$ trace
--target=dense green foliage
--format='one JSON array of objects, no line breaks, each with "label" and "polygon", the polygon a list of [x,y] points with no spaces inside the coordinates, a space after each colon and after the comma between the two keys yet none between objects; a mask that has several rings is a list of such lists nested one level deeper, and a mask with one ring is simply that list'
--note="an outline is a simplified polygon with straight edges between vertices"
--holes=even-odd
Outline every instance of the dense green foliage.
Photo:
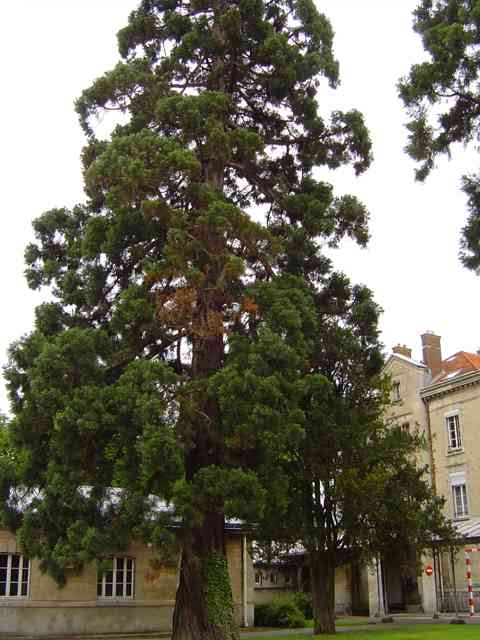
[{"label": "dense green foliage", "polygon": [[313,617],[313,606],[312,597],[311,593],[307,593],[302,591],[299,591],[293,594],[293,598],[296,605],[300,610],[304,616],[307,620],[311,620]]},{"label": "dense green foliage", "polygon": [[272,627],[295,628],[301,628],[306,626],[306,618],[296,604],[293,597],[285,597],[283,598],[275,598],[272,602],[258,605],[255,606],[255,613],[254,624],[258,627]]},{"label": "dense green foliage", "polygon": [[224,553],[212,552],[204,560],[202,566],[202,573],[205,586],[205,596],[208,613],[215,626],[222,630],[225,635],[229,636],[235,633],[235,623],[233,613],[233,599],[226,559]]},{"label": "dense green foliage", "polygon": [[[480,53],[480,2],[476,0],[422,0],[415,12],[414,29],[421,37],[424,48],[428,55],[427,61],[413,66],[408,77],[401,80],[399,87],[401,96],[410,116],[408,125],[409,135],[408,153],[420,164],[416,172],[417,179],[424,180],[433,168],[436,158],[444,153],[450,156],[454,143],[477,143],[480,133],[479,57]],[[473,173],[463,177],[463,189],[468,197],[469,217],[462,233],[461,258],[466,267],[477,270],[480,266],[480,219],[479,176]]]},{"label": "dense green foliage", "polygon": [[[370,139],[358,111],[319,115],[318,95],[338,83],[338,66],[332,54],[332,28],[311,0],[143,0],[119,35],[121,62],[91,85],[76,103],[87,141],[82,157],[87,201],[70,210],[59,208],[46,212],[33,223],[37,241],[26,249],[27,278],[31,288],[49,287],[54,301],[37,308],[34,331],[12,345],[6,374],[14,417],[10,426],[10,440],[17,460],[15,476],[1,474],[2,521],[16,531],[27,554],[41,558],[43,567],[62,582],[67,568],[125,549],[132,536],[152,541],[162,553],[181,545],[182,563],[174,622],[174,638],[234,638],[236,632],[215,620],[208,608],[209,588],[200,569],[212,554],[224,554],[224,517],[259,519],[265,504],[265,480],[277,459],[306,439],[308,397],[317,394],[321,404],[327,385],[316,374],[303,379],[323,322],[316,310],[317,293],[331,284],[331,266],[321,250],[349,235],[362,245],[368,240],[367,211],[353,196],[336,197],[324,173],[349,163],[358,174],[370,165]],[[123,116],[107,140],[96,137],[94,119],[113,110]],[[183,524],[172,532],[172,516]]]},{"label": "dense green foliage", "polygon": [[[290,382],[295,384],[299,408],[303,417],[303,437],[291,441],[263,479],[272,500],[265,510],[260,529],[265,537],[264,553],[280,552],[299,542],[307,552],[310,562],[316,632],[333,632],[335,567],[350,562],[367,562],[393,548],[407,552],[411,547],[419,552],[430,546],[433,534],[446,538],[452,534],[442,514],[443,501],[434,497],[424,469],[418,468],[415,455],[425,444],[418,434],[405,432],[400,426],[386,421],[385,414],[389,401],[389,385],[382,375],[383,361],[377,327],[379,310],[367,288],[350,285],[345,277],[333,274],[322,290],[312,296],[313,332],[306,325],[302,330],[302,338],[309,337],[308,366],[289,376]],[[253,374],[245,361],[241,366],[245,380]],[[249,396],[262,386],[262,381],[255,378]],[[297,302],[297,313],[303,313]]]}]

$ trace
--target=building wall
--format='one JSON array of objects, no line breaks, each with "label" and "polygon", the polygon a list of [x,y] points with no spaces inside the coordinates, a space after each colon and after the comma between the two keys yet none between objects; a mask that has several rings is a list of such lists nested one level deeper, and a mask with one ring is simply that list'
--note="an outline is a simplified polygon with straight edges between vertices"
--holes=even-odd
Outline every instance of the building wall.
[{"label": "building wall", "polygon": [[[134,585],[134,599],[97,599],[97,573],[95,565],[90,565],[79,571],[71,571],[64,587],[60,589],[53,579],[41,572],[37,561],[31,561],[29,583],[29,594],[27,598],[0,597],[0,633],[15,633],[36,636],[42,635],[143,632],[170,631],[179,571],[175,566],[171,567],[160,566],[154,560],[154,551],[141,544],[132,544],[126,555],[135,558]],[[241,626],[244,622],[243,577],[243,536],[228,536],[227,543],[228,568],[231,580],[236,619]],[[253,625],[253,564],[247,552],[247,622]],[[21,553],[14,536],[8,532],[0,531],[0,553]]]},{"label": "building wall", "polygon": [[[392,402],[386,413],[386,419],[397,425],[407,425],[412,434],[417,429],[428,437],[427,426],[427,418],[425,406],[420,396],[420,390],[428,384],[430,377],[428,370],[397,358],[392,358],[384,372],[391,377],[392,382],[399,383],[400,400]],[[421,465],[430,464],[430,455],[428,450],[418,451],[418,460]]]},{"label": "building wall", "polygon": [[[292,595],[297,591],[294,577],[298,570],[296,567],[289,566],[284,568],[272,567],[256,569],[257,575],[260,571],[264,577],[263,584],[255,583],[255,592],[254,601],[256,605],[269,603],[276,599]],[[351,612],[352,606],[352,593],[351,572],[350,565],[337,567],[335,575],[335,608],[337,613],[342,613]],[[276,583],[272,583],[270,577],[274,573],[277,577]],[[289,575],[290,579],[285,583],[285,575]],[[362,584],[366,585],[366,577]]]},{"label": "building wall", "polygon": [[[443,395],[434,396],[429,398],[431,424],[437,492],[447,498],[447,512],[450,518],[454,518],[452,496],[452,474],[464,472],[465,476],[468,500],[468,517],[480,517],[480,440],[479,436],[480,418],[480,383],[463,387],[453,388]],[[449,452],[446,419],[446,415],[458,410],[462,446],[461,450]]]},{"label": "building wall", "polygon": [[[398,397],[392,396],[392,402],[386,413],[386,419],[397,426],[401,426],[408,429],[411,433],[418,432],[425,437],[428,443],[430,436],[428,418],[426,408],[421,396],[421,391],[430,383],[431,377],[429,370],[425,367],[408,359],[393,356],[388,362],[384,373],[389,376],[393,384],[398,384]],[[400,561],[393,558],[386,558],[383,576],[387,582],[388,598],[390,604],[402,605],[404,594],[402,593]],[[385,616],[385,608],[389,604],[384,602],[380,577],[377,573],[377,563],[372,563],[367,572],[368,580],[369,608],[371,616]],[[429,582],[425,582],[421,574],[417,576],[418,591],[422,602],[421,607],[427,613],[433,613],[432,591]],[[426,448],[417,452],[416,456],[419,466],[432,465],[430,449]],[[407,607],[413,610],[413,604]],[[404,603],[405,609],[408,605]]]},{"label": "building wall", "polygon": [[[419,462],[429,466],[437,494],[446,497],[445,513],[454,522],[465,525],[480,518],[480,440],[479,436],[480,396],[480,376],[474,372],[432,385],[429,371],[394,356],[389,362],[386,369],[392,380],[400,382],[400,399],[392,404],[386,416],[399,424],[416,425],[430,440],[431,450],[419,452]],[[433,613],[437,607],[434,576],[427,576],[424,570],[428,564],[434,565],[432,558],[426,556],[421,559],[421,571],[418,578],[423,611]],[[441,592],[444,596],[444,604],[451,612],[453,597],[453,579],[450,554],[447,550],[442,554],[440,575],[436,576],[439,588],[439,603],[442,607]],[[466,610],[466,572],[464,548],[460,547],[457,551],[454,562],[456,583],[461,609]],[[458,477],[465,478],[468,501],[468,515],[455,519],[453,506],[452,485],[459,482]],[[461,449],[449,452],[446,416],[458,412],[462,445]],[[369,594],[371,616],[381,609],[378,601],[376,572],[372,570],[369,576]],[[475,554],[472,558],[473,587],[480,592],[480,562]]]},{"label": "building wall", "polygon": [[351,576],[351,570],[349,565],[336,568],[335,581],[335,608],[338,613],[350,613],[352,608]]},{"label": "building wall", "polygon": [[385,615],[383,596],[378,580],[377,566],[375,562],[372,562],[368,567],[367,571],[368,589],[368,597],[369,613],[370,617],[381,617]]}]

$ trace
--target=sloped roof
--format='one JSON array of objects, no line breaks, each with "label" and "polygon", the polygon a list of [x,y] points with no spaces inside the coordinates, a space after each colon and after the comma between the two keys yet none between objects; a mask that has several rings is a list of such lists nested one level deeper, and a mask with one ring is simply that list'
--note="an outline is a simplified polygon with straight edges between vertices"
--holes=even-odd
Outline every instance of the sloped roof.
[{"label": "sloped roof", "polygon": [[480,370],[480,357],[479,355],[463,351],[459,351],[442,362],[442,371],[433,379],[432,383],[435,384],[451,380],[466,373],[478,370]]},{"label": "sloped roof", "polygon": [[480,538],[480,518],[473,518],[468,520],[459,522],[453,522],[454,526],[459,536],[463,539],[469,539]]},{"label": "sloped roof", "polygon": [[422,362],[417,361],[402,354],[397,353],[393,352],[389,357],[385,365],[385,369],[393,359],[397,359],[415,366],[416,367],[427,369],[427,366]]}]

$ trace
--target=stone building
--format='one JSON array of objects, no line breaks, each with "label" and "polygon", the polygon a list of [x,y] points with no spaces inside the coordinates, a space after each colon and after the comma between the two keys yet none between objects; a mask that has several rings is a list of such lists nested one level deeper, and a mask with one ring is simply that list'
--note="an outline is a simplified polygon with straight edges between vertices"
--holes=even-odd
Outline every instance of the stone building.
[{"label": "stone building", "polygon": [[[270,602],[276,598],[288,596],[300,591],[309,593],[311,589],[310,582],[310,572],[307,555],[303,552],[298,552],[285,555],[273,563],[255,562],[254,605]],[[368,585],[366,568],[349,564],[337,567],[335,574],[335,610],[337,614],[366,614],[368,610]]]},{"label": "stone building", "polygon": [[[13,535],[0,530],[0,634],[22,634],[28,636],[158,632],[170,630],[178,578],[176,562],[164,567],[156,561],[152,549],[142,544],[133,543],[125,555],[107,559],[106,571],[99,575],[96,564],[88,565],[81,571],[71,571],[66,584],[62,589],[47,575],[42,573],[36,560],[27,560],[22,554]],[[253,565],[247,548],[246,539],[240,528],[233,525],[228,527],[227,554],[237,622],[241,626],[253,625]]]},{"label": "stone building", "polygon": [[[392,401],[387,418],[409,430],[418,430],[424,434],[428,445],[425,451],[418,451],[419,463],[429,467],[430,481],[436,493],[446,499],[446,514],[452,521],[464,545],[456,550],[445,549],[438,541],[432,556],[422,558],[415,570],[415,560],[409,564],[392,550],[390,557],[384,558],[382,567],[372,567],[369,577],[370,611],[383,613],[385,608],[391,612],[421,609],[427,613],[467,609],[466,563],[464,549],[480,545],[480,354],[461,351],[443,360],[440,337],[430,332],[421,335],[423,361],[413,360],[411,349],[397,344],[385,367],[385,371],[392,379]],[[479,558],[473,565],[473,587],[480,588]]]}]

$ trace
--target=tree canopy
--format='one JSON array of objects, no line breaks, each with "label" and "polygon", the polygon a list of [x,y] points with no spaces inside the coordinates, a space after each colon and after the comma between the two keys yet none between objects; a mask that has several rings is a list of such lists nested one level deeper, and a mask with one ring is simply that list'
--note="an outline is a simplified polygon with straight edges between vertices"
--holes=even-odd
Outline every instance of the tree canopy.
[{"label": "tree canopy", "polygon": [[[356,110],[319,115],[322,93],[338,84],[338,65],[332,53],[333,28],[310,0],[143,0],[117,38],[122,61],[87,88],[75,105],[88,140],[82,154],[86,203],[44,212],[34,223],[36,242],[26,248],[27,278],[31,288],[48,287],[54,300],[37,308],[34,331],[11,346],[6,374],[13,413],[9,437],[17,460],[15,476],[1,475],[2,521],[16,531],[26,553],[42,559],[42,567],[63,582],[67,568],[125,549],[132,536],[154,542],[160,552],[180,546],[182,558],[174,618],[174,640],[236,638],[226,570],[224,530],[225,517],[258,519],[265,505],[264,473],[292,442],[305,438],[305,412],[297,401],[296,372],[307,364],[317,331],[323,331],[315,312],[315,292],[325,286],[332,266],[322,250],[348,235],[364,246],[368,237],[366,208],[352,195],[336,197],[324,174],[348,163],[360,174],[371,162],[371,143],[361,115]],[[96,137],[95,118],[113,111],[123,116],[106,140]],[[183,525],[171,530],[171,516]]]},{"label": "tree canopy", "polygon": [[[455,143],[477,143],[480,133],[479,58],[480,54],[480,3],[476,0],[422,0],[414,13],[414,30],[421,36],[424,49],[428,55],[428,61],[413,65],[408,76],[399,81],[399,91],[410,117],[407,127],[409,131],[408,153],[419,164],[416,174],[417,180],[424,180],[434,167],[435,159],[443,154],[450,155]],[[480,269],[480,219],[479,178],[474,167],[472,174],[463,177],[463,189],[468,198],[469,217],[462,233],[460,257],[464,265],[473,270]]]},{"label": "tree canopy", "polygon": [[273,547],[281,554],[287,549],[301,545],[308,557],[312,590],[315,633],[335,633],[335,567],[347,564],[361,565],[394,549],[398,552],[412,549],[419,554],[431,544],[433,536],[450,536],[450,530],[442,513],[443,501],[434,496],[424,469],[418,466],[417,455],[424,442],[418,434],[408,433],[398,425],[386,419],[390,393],[389,384],[383,373],[384,362],[378,327],[380,309],[375,303],[371,292],[364,286],[353,286],[344,275],[334,273],[314,297],[315,324],[307,367],[297,374],[297,397],[304,419],[304,436],[290,443],[263,480],[274,499],[265,510],[259,529],[267,549]]}]

